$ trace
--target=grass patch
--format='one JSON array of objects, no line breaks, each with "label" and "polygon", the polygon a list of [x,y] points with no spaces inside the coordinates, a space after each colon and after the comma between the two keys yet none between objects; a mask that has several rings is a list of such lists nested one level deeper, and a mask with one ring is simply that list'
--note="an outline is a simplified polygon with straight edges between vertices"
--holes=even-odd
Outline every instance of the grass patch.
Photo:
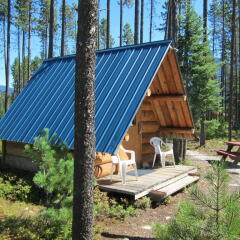
[{"label": "grass patch", "polygon": [[0,199],[0,218],[8,217],[12,216],[11,217],[15,216],[17,217],[28,216],[32,216],[38,214],[43,208],[43,206],[37,205],[35,205],[28,203],[16,201],[15,202],[1,198]]}]

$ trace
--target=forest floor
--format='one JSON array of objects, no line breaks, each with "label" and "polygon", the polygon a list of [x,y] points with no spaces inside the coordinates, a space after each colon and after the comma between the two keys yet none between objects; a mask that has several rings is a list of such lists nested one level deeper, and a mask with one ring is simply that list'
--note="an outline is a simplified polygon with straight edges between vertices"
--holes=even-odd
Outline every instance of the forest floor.
[{"label": "forest floor", "polygon": [[[154,239],[152,233],[153,229],[153,224],[158,222],[163,224],[170,220],[174,217],[176,212],[176,208],[179,202],[185,199],[189,198],[187,191],[182,191],[169,198],[168,204],[162,204],[153,208],[149,208],[140,212],[137,216],[133,217],[129,217],[124,220],[124,222],[117,222],[105,221],[102,225],[103,230],[102,237],[103,240],[111,239],[138,240],[147,240]],[[204,178],[204,176],[211,166],[212,161],[216,161],[221,160],[219,156],[194,150],[188,150],[186,158],[186,165],[191,165],[197,167],[200,174],[200,179],[197,183],[201,189],[208,188],[208,184]],[[229,161],[228,170],[231,176],[231,180],[229,184],[229,188],[235,189],[240,187],[240,165],[234,166],[233,167]]]}]

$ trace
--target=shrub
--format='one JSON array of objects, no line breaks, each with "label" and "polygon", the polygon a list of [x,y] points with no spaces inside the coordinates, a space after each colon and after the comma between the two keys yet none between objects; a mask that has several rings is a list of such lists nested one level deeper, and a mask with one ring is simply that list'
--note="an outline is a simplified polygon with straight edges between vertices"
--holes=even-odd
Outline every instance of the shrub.
[{"label": "shrub", "polygon": [[45,191],[47,195],[47,205],[50,206],[57,205],[61,205],[62,201],[71,195],[73,190],[73,158],[71,153],[69,153],[67,146],[58,139],[55,134],[51,139],[49,136],[49,132],[46,128],[43,133],[40,137],[36,138],[33,147],[26,145],[25,150],[28,155],[32,160],[38,164],[39,170],[36,174],[33,179],[34,183]]},{"label": "shrub", "polygon": [[0,197],[2,197],[2,198],[14,201],[26,201],[30,199],[30,195],[31,187],[25,179],[19,178],[18,177],[11,174],[7,174],[1,173],[0,176]]},{"label": "shrub", "polygon": [[143,197],[134,202],[134,206],[135,208],[144,209],[151,207],[151,200],[150,198],[145,196],[146,197]]},{"label": "shrub", "polygon": [[223,137],[227,136],[227,122],[221,119],[220,120],[214,119],[212,120],[207,120],[205,121],[206,127],[206,137],[207,139],[211,139],[215,137]]},{"label": "shrub", "polygon": [[213,165],[212,171],[209,171],[205,178],[210,184],[211,188],[207,191],[203,191],[196,186],[191,188],[190,193],[193,201],[184,201],[179,204],[176,217],[168,224],[162,226],[158,224],[155,225],[154,232],[156,239],[163,240],[181,240],[185,239],[192,240],[203,240],[207,239],[212,240],[228,240],[239,239],[240,235],[240,231],[239,227],[240,221],[240,211],[239,207],[240,203],[240,191],[230,193],[227,190],[229,177],[224,167],[223,163]]}]

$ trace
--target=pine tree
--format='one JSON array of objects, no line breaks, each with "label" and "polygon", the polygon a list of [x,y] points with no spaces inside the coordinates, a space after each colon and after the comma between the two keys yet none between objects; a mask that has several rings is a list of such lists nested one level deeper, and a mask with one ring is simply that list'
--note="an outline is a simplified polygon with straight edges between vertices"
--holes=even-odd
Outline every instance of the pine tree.
[{"label": "pine tree", "polygon": [[207,174],[205,177],[206,182],[208,182],[209,186],[208,190],[203,190],[196,186],[195,186],[189,190],[192,201],[184,201],[179,204],[176,217],[168,224],[164,225],[165,226],[159,225],[155,226],[155,237],[159,240],[182,240],[186,239],[193,240],[204,240],[208,239],[219,240],[228,240],[239,239],[240,234],[240,230],[239,226],[240,222],[240,211],[239,207],[240,201],[240,191],[230,192],[229,189],[229,176],[225,168],[223,163],[218,163],[212,166],[214,167]]},{"label": "pine tree", "polygon": [[96,0],[87,0],[85,1],[79,0],[78,31],[76,58],[75,91],[75,96],[74,121],[75,125],[74,134],[74,177],[73,200],[73,212],[72,235],[72,240],[91,240],[93,231],[92,227],[93,225],[93,169],[95,157],[95,79],[96,55],[97,19],[97,4]]},{"label": "pine tree", "polygon": [[180,62],[183,78],[185,82],[186,87],[189,98],[194,120],[196,122],[203,118],[205,119],[207,112],[212,111],[219,111],[219,100],[218,94],[220,90],[217,85],[217,80],[213,77],[216,76],[217,66],[211,54],[208,41],[203,42],[204,36],[202,26],[202,22],[200,18],[193,9],[193,7],[189,1],[184,7],[184,15],[181,16],[181,22],[180,24],[181,28],[179,34],[178,46],[179,50],[178,54]]},{"label": "pine tree", "polygon": [[[100,39],[100,47],[98,48],[102,49],[106,49],[107,47],[107,22],[106,18],[102,18],[100,24],[99,29],[100,31],[99,30],[100,37],[99,35]],[[114,40],[112,36],[110,34],[110,40],[109,47],[112,48],[114,44]]]},{"label": "pine tree", "polygon": [[129,25],[128,23],[124,25],[123,32],[123,45],[130,45],[134,44],[134,36],[132,31],[131,28],[130,23]]}]

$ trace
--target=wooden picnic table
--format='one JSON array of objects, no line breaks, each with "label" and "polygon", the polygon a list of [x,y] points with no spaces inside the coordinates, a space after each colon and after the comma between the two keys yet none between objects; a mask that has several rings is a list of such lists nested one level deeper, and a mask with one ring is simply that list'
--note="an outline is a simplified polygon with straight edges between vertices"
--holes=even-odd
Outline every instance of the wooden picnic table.
[{"label": "wooden picnic table", "polygon": [[[228,141],[226,141],[227,148],[228,149],[224,150],[219,149],[215,150],[219,155],[222,155],[222,160],[226,160],[227,157],[229,157],[234,160],[234,163],[237,163],[240,159],[240,142]],[[237,151],[232,151],[234,146],[238,147]]]}]

